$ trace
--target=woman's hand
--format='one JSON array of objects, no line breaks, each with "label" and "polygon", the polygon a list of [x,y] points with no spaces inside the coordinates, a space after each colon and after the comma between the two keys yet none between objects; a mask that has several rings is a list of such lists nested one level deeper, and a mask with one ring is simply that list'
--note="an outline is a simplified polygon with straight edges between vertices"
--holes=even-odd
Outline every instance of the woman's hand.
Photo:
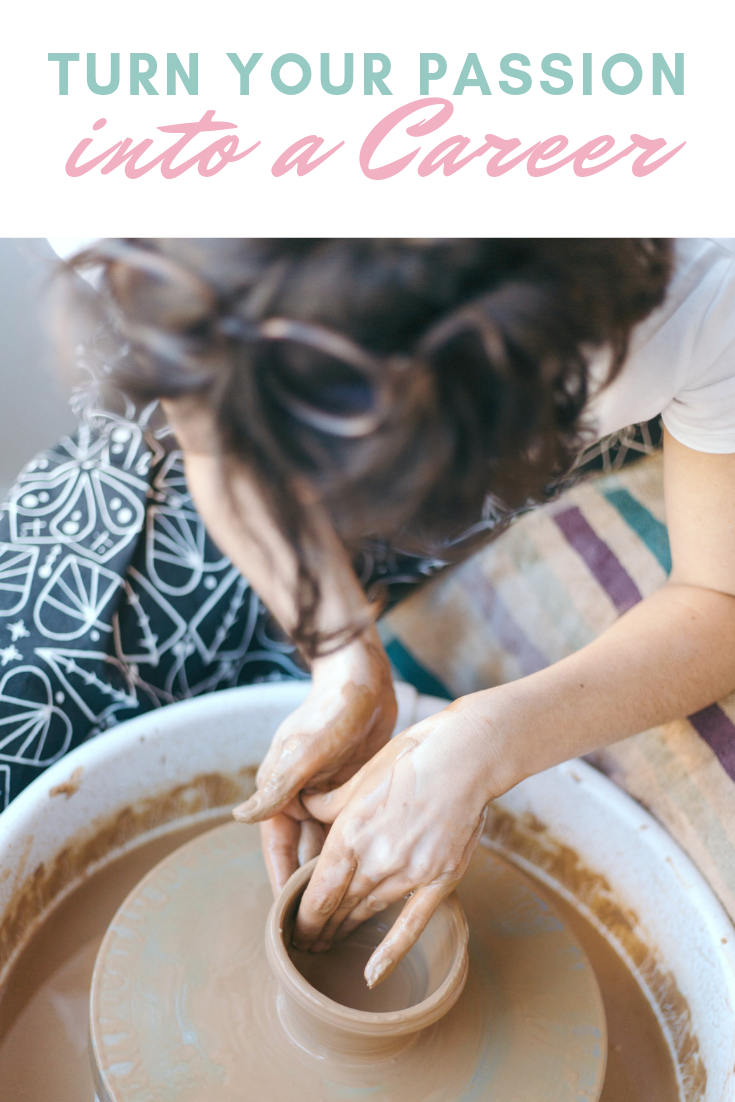
[{"label": "woman's hand", "polygon": [[370,630],[340,651],[314,661],[312,689],[303,704],[280,725],[258,773],[256,794],[233,812],[238,820],[251,823],[260,821],[264,856],[274,891],[278,891],[297,867],[319,853],[326,832],[306,810],[299,794],[325,792],[346,782],[389,741],[395,722],[397,710],[388,660],[374,629]]},{"label": "woman's hand", "polygon": [[365,975],[370,988],[386,977],[412,947],[441,900],[451,892],[462,877],[482,831],[488,802],[515,782],[505,774],[486,724],[474,714],[471,698],[463,698],[396,737],[359,770],[351,780],[332,793],[304,796],[303,803],[317,820],[332,823],[322,854],[300,904],[293,941],[299,949],[326,950],[334,939],[341,939],[367,918],[412,892],[400,916],[366,966]]}]

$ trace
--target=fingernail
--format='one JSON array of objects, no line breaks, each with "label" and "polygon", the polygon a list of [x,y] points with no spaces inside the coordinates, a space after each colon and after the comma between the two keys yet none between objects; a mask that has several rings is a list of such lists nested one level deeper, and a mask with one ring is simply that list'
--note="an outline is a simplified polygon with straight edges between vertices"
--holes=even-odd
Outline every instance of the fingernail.
[{"label": "fingernail", "polygon": [[247,801],[233,809],[232,815],[237,821],[246,822],[250,822],[260,809],[261,801],[259,796],[255,794]]},{"label": "fingernail", "polygon": [[320,940],[311,945],[311,952],[315,953],[319,953],[327,951],[330,948],[331,944],[330,942],[324,940]]},{"label": "fingernail", "polygon": [[374,963],[369,962],[365,970],[365,977],[369,988],[371,989],[379,983],[392,966],[393,962],[390,958],[385,958]]},{"label": "fingernail", "polygon": [[292,938],[292,944],[295,949],[300,952],[307,952],[309,948],[308,943],[296,940]]}]

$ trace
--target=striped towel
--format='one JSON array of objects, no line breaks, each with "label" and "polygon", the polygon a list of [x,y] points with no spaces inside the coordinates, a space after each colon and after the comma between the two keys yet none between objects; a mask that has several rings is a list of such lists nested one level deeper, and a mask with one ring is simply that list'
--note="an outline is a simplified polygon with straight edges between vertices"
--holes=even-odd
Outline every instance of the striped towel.
[{"label": "striped towel", "polygon": [[[664,582],[671,564],[664,512],[661,455],[581,484],[551,504],[521,517],[507,532],[452,573],[439,578],[394,609],[382,622],[383,639],[398,674],[424,692],[453,697],[500,684],[546,667],[594,639],[621,614]],[[652,729],[593,754],[590,760],[652,812],[689,853],[735,920],[735,694],[683,720]]]}]

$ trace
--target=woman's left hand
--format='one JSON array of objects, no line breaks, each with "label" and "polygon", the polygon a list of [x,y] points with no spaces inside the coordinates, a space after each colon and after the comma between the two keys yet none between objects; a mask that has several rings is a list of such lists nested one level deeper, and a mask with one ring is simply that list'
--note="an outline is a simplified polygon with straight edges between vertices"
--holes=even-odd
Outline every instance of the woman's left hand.
[{"label": "woman's left hand", "polygon": [[503,784],[501,762],[486,722],[475,715],[467,697],[393,738],[342,787],[329,793],[302,797],[304,805],[317,820],[332,824],[318,863],[300,904],[293,941],[299,949],[324,950],[372,915],[411,893],[397,921],[371,957],[364,974],[371,987],[386,977],[412,947],[441,900],[451,892],[462,877],[482,831],[488,802],[514,783]]},{"label": "woman's left hand", "polygon": [[315,793],[337,788],[354,775],[389,740],[396,720],[396,704],[389,663],[373,627],[359,638],[333,654],[314,660],[312,687],[305,701],[280,725],[257,775],[258,789],[252,798],[233,812],[238,820],[261,823],[262,847],[271,883],[276,894],[296,868],[320,852],[326,831],[303,806],[303,791]]}]

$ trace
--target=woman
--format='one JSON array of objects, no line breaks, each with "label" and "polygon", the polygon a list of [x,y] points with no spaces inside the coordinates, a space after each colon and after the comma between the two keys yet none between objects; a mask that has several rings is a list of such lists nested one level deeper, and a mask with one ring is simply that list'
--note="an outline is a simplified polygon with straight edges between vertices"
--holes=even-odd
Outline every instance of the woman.
[{"label": "woman", "polygon": [[[243,821],[260,823],[274,887],[324,841],[319,863],[301,903],[295,934],[296,944],[319,952],[375,912],[408,895],[401,916],[366,966],[370,987],[386,977],[415,941],[441,898],[457,885],[481,833],[487,803],[532,773],[707,705],[735,687],[735,287],[733,246],[721,242],[603,241],[511,240],[401,241],[290,240],[201,242],[150,240],[102,243],[76,258],[76,268],[95,270],[105,307],[126,344],[110,371],[113,383],[138,399],[159,399],[184,455],[188,488],[213,540],[252,585],[311,664],[313,686],[306,703],[280,727],[258,775],[258,792],[234,814]],[[464,698],[388,742],[396,713],[388,665],[373,623],[376,614],[353,570],[353,555],[364,541],[382,541],[436,561],[457,557],[473,544],[462,535],[544,497],[568,474],[585,443],[662,412],[665,423],[665,484],[673,569],[667,585],[624,615],[595,642],[544,671]]]}]

